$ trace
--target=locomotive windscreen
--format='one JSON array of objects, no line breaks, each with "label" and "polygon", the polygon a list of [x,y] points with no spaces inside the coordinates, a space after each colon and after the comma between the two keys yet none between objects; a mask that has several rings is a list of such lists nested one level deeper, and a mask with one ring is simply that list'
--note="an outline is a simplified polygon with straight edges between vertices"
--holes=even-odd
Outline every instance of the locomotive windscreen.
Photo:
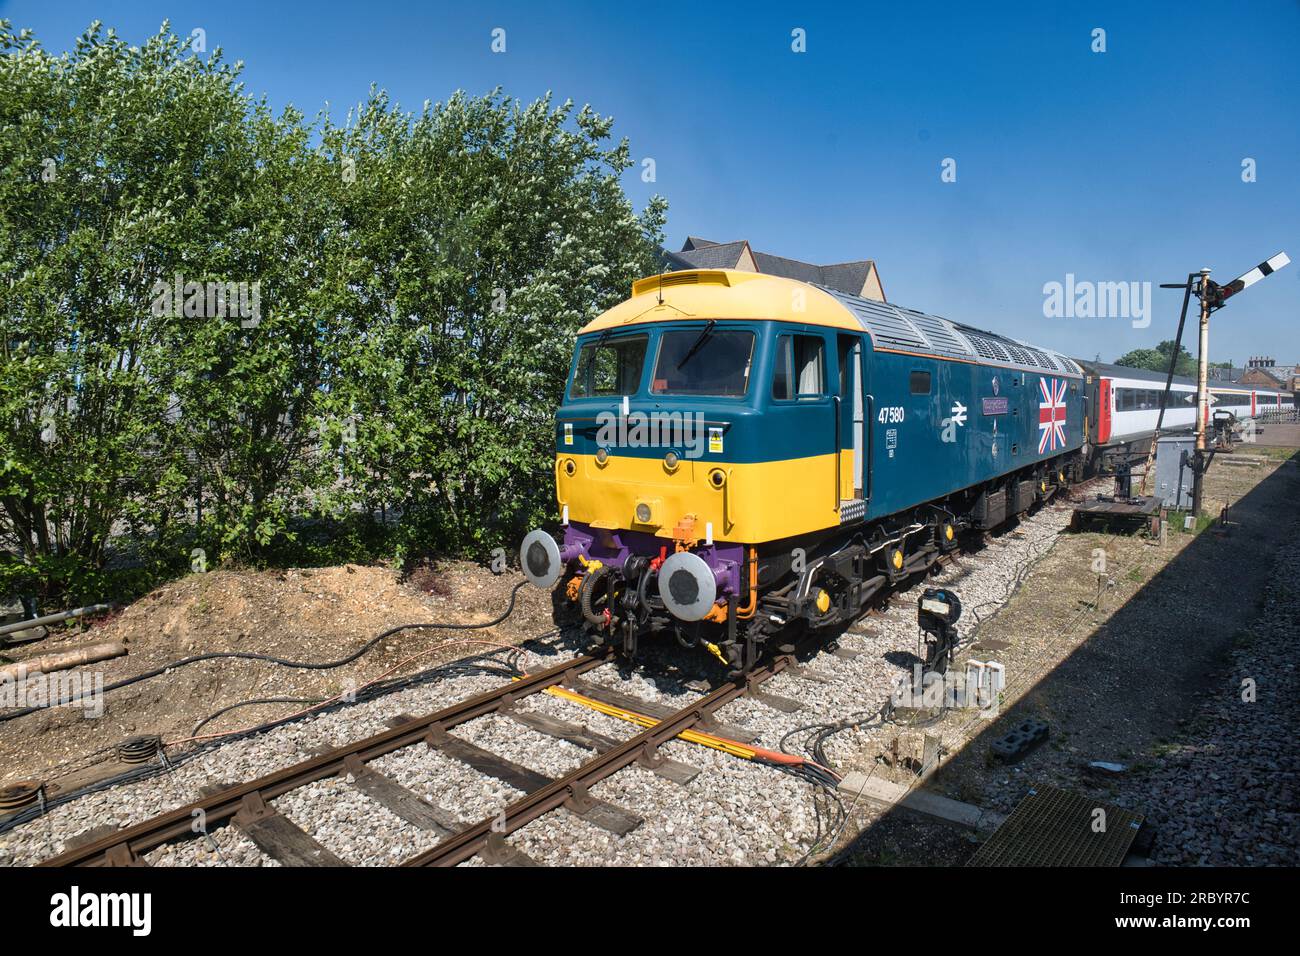
[{"label": "locomotive windscreen", "polygon": [[746,393],[754,345],[754,335],[751,331],[733,330],[686,329],[664,331],[661,335],[651,390],[654,394],[700,395],[730,397],[740,397]]},{"label": "locomotive windscreen", "polygon": [[643,334],[612,338],[603,338],[584,345],[581,349],[574,378],[569,393],[571,398],[625,395],[634,393],[639,389],[646,351],[648,336]]}]

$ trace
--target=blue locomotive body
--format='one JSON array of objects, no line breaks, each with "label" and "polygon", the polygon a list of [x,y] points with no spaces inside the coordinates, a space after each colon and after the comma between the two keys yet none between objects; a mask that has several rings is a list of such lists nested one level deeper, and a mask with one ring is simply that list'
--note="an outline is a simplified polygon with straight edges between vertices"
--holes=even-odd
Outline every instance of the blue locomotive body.
[{"label": "blue locomotive body", "polygon": [[854,618],[884,586],[931,567],[965,529],[991,528],[1027,510],[1079,476],[1086,436],[1084,373],[1069,357],[937,317],[794,280],[726,270],[698,270],[639,280],[631,298],[595,319],[578,336],[564,402],[556,416],[556,493],[564,530],[560,542],[540,529],[529,534],[520,550],[524,571],[536,585],[549,588],[561,579],[596,640],[619,636],[631,651],[639,635],[656,627],[675,627],[681,641],[705,646],[737,670],[751,666],[762,643],[795,622],[819,627]]},{"label": "blue locomotive body", "polygon": [[898,353],[864,352],[869,393],[864,418],[868,430],[866,502],[868,519],[888,516],[1060,458],[1079,449],[1084,441],[1084,405],[1081,394],[1082,375],[1067,370],[1049,371]]}]

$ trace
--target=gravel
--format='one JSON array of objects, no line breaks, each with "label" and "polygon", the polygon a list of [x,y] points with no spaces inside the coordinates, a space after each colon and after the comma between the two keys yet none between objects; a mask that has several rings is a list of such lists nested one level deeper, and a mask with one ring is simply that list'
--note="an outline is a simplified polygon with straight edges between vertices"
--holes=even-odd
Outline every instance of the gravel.
[{"label": "gravel", "polygon": [[[1262,610],[1232,651],[1214,690],[1205,697],[1186,734],[1166,751],[1153,771],[1124,785],[1125,796],[1149,808],[1148,817],[1157,835],[1150,859],[1160,865],[1295,865],[1300,858],[1300,757],[1293,742],[1300,723],[1300,678],[1295,661],[1285,651],[1300,628],[1300,582],[1291,548],[1280,549],[1266,586]],[[1255,681],[1255,701],[1243,700],[1245,680]],[[1289,541],[1300,535],[1300,521],[1291,521]]]},{"label": "gravel", "polygon": [[[689,784],[680,785],[634,765],[595,786],[591,794],[645,818],[622,838],[563,810],[546,816],[512,833],[508,842],[541,863],[556,865],[779,865],[801,861],[816,845],[825,795],[806,782],[772,768],[677,740],[663,746],[664,755],[702,770]],[[383,731],[386,719],[400,713],[421,714],[499,685],[500,677],[455,677],[309,719],[224,746],[165,775],[80,799],[0,836],[0,863],[29,864],[62,851],[71,836],[108,822],[124,827],[197,798],[200,787],[253,778],[312,756],[314,750]],[[879,710],[899,678],[909,674],[917,648],[915,606],[918,584],[879,616],[866,619],[838,638],[838,646],[861,652],[848,660],[824,651],[802,664],[817,680],[784,673],[767,682],[762,690],[801,702],[801,710],[788,714],[750,698],[740,698],[718,711],[718,720],[757,732],[757,746],[775,749],[790,730]],[[338,777],[318,782],[275,799],[274,806],[342,859],[356,865],[392,865],[433,845],[437,838],[405,823]],[[961,557],[931,580],[957,589],[971,614],[987,616],[1015,586],[1019,567],[1047,550],[1069,518],[1068,507],[1045,508],[977,554]],[[420,744],[380,757],[372,765],[467,824],[492,816],[522,793]],[[592,683],[678,709],[701,697],[722,674],[711,657],[661,641],[647,642],[635,668],[611,663],[583,675]],[[503,715],[490,715],[457,727],[453,734],[540,773],[558,778],[592,757],[589,751],[534,731]],[[270,862],[235,828],[221,827],[208,839],[154,850],[149,859],[161,865],[256,865]],[[517,706],[565,719],[617,739],[629,739],[640,727],[544,693],[526,699]],[[826,747],[833,764],[843,769],[880,750],[892,728],[870,727],[838,734]],[[525,658],[524,667],[551,666],[569,652],[557,650],[546,658]]]}]

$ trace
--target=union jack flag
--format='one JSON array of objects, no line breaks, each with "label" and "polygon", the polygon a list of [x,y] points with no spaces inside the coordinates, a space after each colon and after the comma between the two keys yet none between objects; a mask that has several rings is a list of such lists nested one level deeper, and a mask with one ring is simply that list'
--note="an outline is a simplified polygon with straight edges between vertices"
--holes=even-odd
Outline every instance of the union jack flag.
[{"label": "union jack flag", "polygon": [[1066,442],[1064,427],[1067,411],[1065,400],[1067,380],[1040,378],[1039,382],[1041,395],[1039,425],[1041,434],[1038,449],[1039,454],[1065,446]]}]

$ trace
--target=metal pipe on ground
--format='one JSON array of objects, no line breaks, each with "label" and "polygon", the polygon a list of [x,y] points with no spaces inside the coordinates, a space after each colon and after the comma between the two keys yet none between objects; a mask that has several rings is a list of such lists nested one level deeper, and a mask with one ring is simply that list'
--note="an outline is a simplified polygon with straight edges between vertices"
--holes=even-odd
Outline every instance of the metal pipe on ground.
[{"label": "metal pipe on ground", "polygon": [[22,680],[25,676],[36,673],[48,673],[122,656],[128,652],[124,642],[113,641],[45,655],[20,662],[0,667],[0,680]]},{"label": "metal pipe on ground", "polygon": [[21,631],[44,625],[56,623],[112,609],[113,605],[107,604],[97,604],[30,619],[23,620],[0,626],[0,635]]}]

